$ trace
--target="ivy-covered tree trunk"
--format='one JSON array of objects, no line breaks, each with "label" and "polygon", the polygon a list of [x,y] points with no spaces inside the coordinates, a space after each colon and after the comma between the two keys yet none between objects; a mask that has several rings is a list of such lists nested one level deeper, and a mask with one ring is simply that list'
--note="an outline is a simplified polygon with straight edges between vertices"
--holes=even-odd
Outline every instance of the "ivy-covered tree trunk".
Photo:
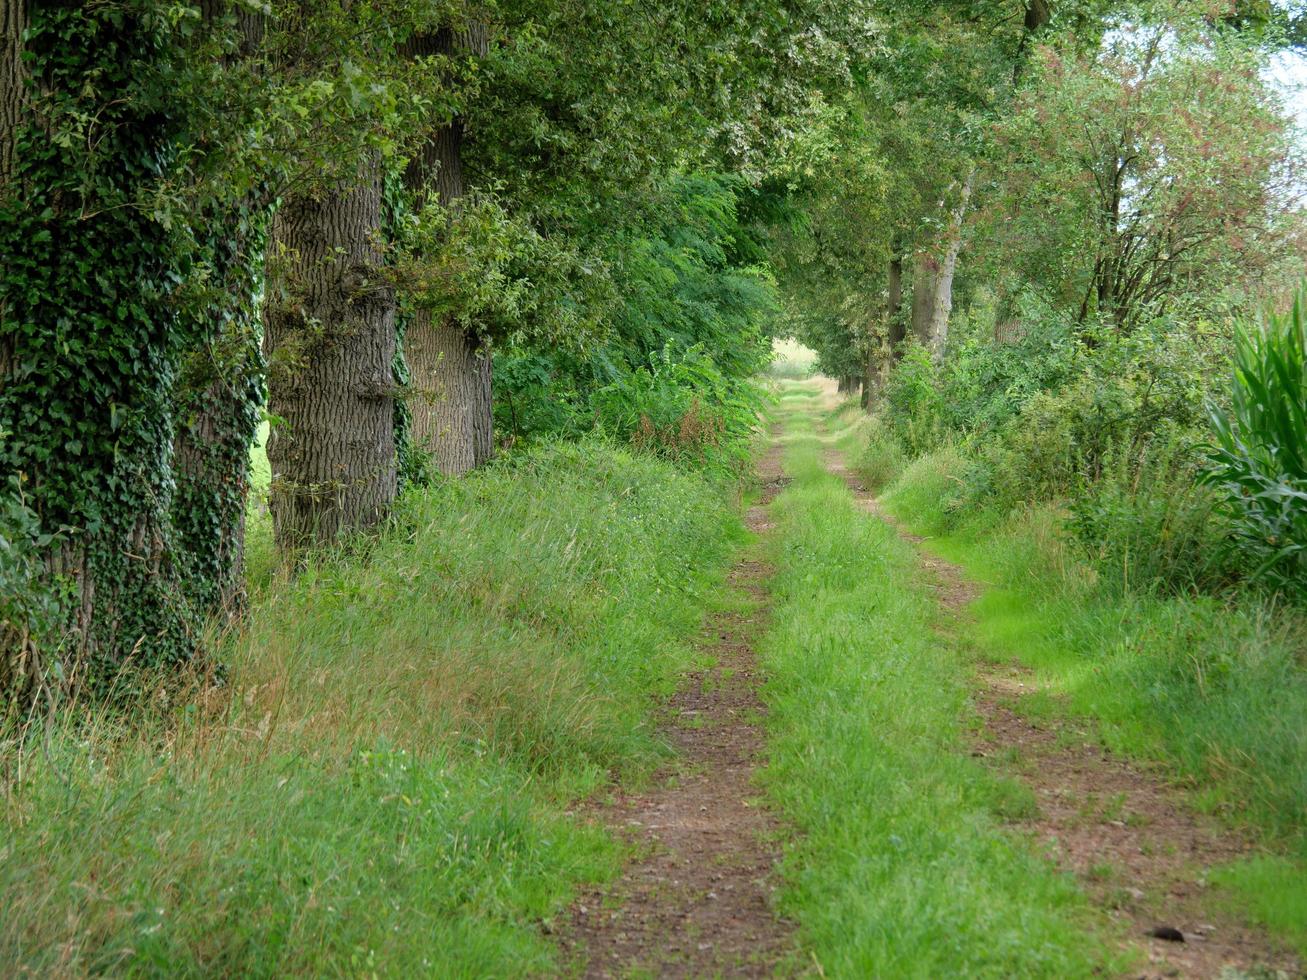
[{"label": "ivy-covered tree trunk", "polygon": [[[26,17],[23,0],[0,0],[0,206],[16,192],[15,185],[16,144],[26,88],[21,63],[22,37],[26,22]],[[7,331],[0,330],[0,386],[7,374],[12,342],[7,336]],[[4,295],[0,293],[0,322],[5,318],[6,312]]]},{"label": "ivy-covered tree trunk", "polygon": [[[42,570],[23,586],[41,617],[0,623],[0,631],[19,632],[23,639],[1,682],[12,695],[90,684],[125,692],[123,666],[152,667],[187,659],[195,651],[196,621],[180,583],[171,530],[173,425],[172,393],[181,351],[193,341],[176,305],[176,284],[184,277],[184,243],[171,225],[142,206],[173,166],[186,139],[188,103],[179,97],[188,68],[184,37],[148,3],[129,0],[119,5],[33,5],[22,45],[33,76],[20,112],[14,115],[13,67],[4,65],[6,179],[21,185],[22,194],[0,198],[0,350],[0,473],[18,480],[23,505],[35,521],[14,544],[40,555]],[[17,6],[4,0],[7,59]],[[69,43],[94,36],[96,43]]]},{"label": "ivy-covered tree trunk", "polygon": [[212,331],[213,341],[190,352],[183,363],[176,392],[177,426],[174,463],[176,486],[172,513],[178,548],[185,564],[187,592],[199,610],[212,614],[234,616],[244,605],[243,565],[246,510],[250,486],[250,453],[264,396],[263,360],[253,298],[261,276],[255,276],[256,251],[242,245],[232,221],[217,223],[222,233],[230,233],[226,273],[219,285],[224,302],[209,313],[219,322]]},{"label": "ivy-covered tree trunk", "polygon": [[914,270],[912,320],[914,333],[921,344],[928,348],[935,359],[942,357],[947,340],[948,322],[952,306],[952,289],[956,265],[961,245],[961,232],[971,192],[972,177],[968,176],[962,185],[958,201],[950,214],[943,242],[934,250],[919,254]]},{"label": "ivy-covered tree trunk", "polygon": [[308,547],[329,543],[343,532],[367,528],[383,518],[394,500],[397,483],[392,370],[396,348],[395,295],[381,268],[382,179],[379,159],[373,157],[362,163],[357,181],[289,196],[275,213],[269,250],[264,343],[268,359],[269,413],[275,418],[267,449],[272,471],[270,499],[277,548],[289,558]]},{"label": "ivy-covered tree trunk", "polygon": [[[264,397],[264,369],[256,297],[263,281],[262,259],[269,209],[264,195],[255,190],[230,200],[219,200],[199,224],[206,241],[210,267],[209,300],[196,314],[201,321],[194,333],[203,340],[183,361],[176,392],[175,491],[173,521],[184,566],[188,594],[201,611],[226,617],[236,614],[244,604],[243,560],[246,510],[249,496],[250,454]],[[263,35],[263,17],[229,0],[203,0],[202,15],[209,25],[225,18],[237,37],[234,51],[224,65],[235,70],[257,54]]]},{"label": "ivy-covered tree trunk", "polygon": [[[429,455],[442,474],[459,475],[487,461],[493,453],[493,417],[491,399],[491,358],[488,344],[451,319],[434,316],[430,310],[418,308],[405,334],[405,353],[410,371],[412,436],[416,448]],[[405,172],[406,186],[417,202],[433,194],[450,216],[456,215],[467,192],[462,163],[463,123],[457,117],[434,131]],[[413,56],[444,55],[486,55],[489,35],[484,25],[472,24],[460,30],[443,30],[410,41],[409,50]]]}]

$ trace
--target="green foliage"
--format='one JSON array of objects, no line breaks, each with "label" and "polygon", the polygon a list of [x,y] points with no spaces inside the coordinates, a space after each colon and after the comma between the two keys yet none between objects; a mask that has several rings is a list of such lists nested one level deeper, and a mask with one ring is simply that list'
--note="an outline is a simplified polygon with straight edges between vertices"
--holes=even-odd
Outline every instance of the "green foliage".
[{"label": "green foliage", "polygon": [[1260,329],[1241,325],[1237,339],[1230,411],[1211,406],[1211,422],[1218,442],[1207,450],[1208,468],[1203,478],[1221,490],[1233,519],[1234,534],[1255,564],[1254,577],[1264,577],[1299,599],[1307,597],[1307,322],[1307,293],[1300,292],[1289,315],[1269,315]]},{"label": "green foliage", "polygon": [[516,439],[570,436],[594,427],[669,457],[725,470],[740,464],[761,403],[751,379],[767,364],[770,343],[764,327],[775,306],[774,288],[765,270],[750,264],[750,239],[739,218],[740,180],[723,176],[687,175],[668,183],[644,222],[604,242],[606,274],[612,278],[612,299],[599,326],[601,343],[589,348],[566,346],[549,351],[524,343],[496,354],[497,422]]},{"label": "green foliage", "polygon": [[1227,342],[1219,330],[1204,322],[1148,321],[1127,335],[1109,328],[1087,331],[1030,299],[1020,305],[1026,328],[1008,344],[990,341],[995,309],[982,299],[957,324],[944,363],[936,365],[925,350],[910,342],[887,381],[878,427],[864,455],[869,466],[877,459],[882,481],[903,465],[898,456],[932,452],[951,444],[961,448],[966,460],[942,492],[950,520],[960,520],[977,508],[1000,512],[1052,500],[1068,506],[1068,529],[1108,576],[1123,586],[1170,591],[1226,588],[1247,571],[1245,559],[1228,547],[1226,528],[1215,512],[1216,496],[1199,485],[1200,461],[1192,446],[1203,437],[1205,409]]},{"label": "green foliage", "polygon": [[24,972],[285,976],[346,974],[472,976],[559,972],[562,967],[539,927],[561,913],[577,884],[614,875],[621,850],[572,811],[572,802],[619,771],[648,774],[666,755],[653,733],[652,707],[690,664],[692,639],[740,529],[719,488],[664,461],[589,442],[544,447],[468,477],[409,492],[391,530],[369,545],[366,561],[330,560],[262,594],[234,648],[226,682],[189,700],[154,697],[132,718],[95,711],[55,718],[22,741],[0,732],[0,768],[23,777],[8,784],[0,809],[6,853],[0,865],[0,960]]},{"label": "green foliage", "polygon": [[1293,253],[1293,211],[1297,194],[1290,185],[1295,151],[1289,124],[1260,67],[1266,55],[1256,40],[1234,31],[1215,31],[1199,5],[1165,4],[1112,12],[1110,31],[1099,38],[1070,31],[1037,50],[1012,110],[990,132],[995,199],[978,223],[978,260],[996,282],[1012,278],[1039,291],[1057,308],[1089,324],[1101,318],[1126,331],[1161,314],[1220,316],[1232,302],[1281,283],[1284,269],[1301,262]]},{"label": "green foliage", "polygon": [[65,540],[65,535],[45,532],[39,516],[27,504],[19,477],[10,477],[8,490],[0,494],[0,643],[5,655],[0,664],[0,688],[23,694],[27,686],[47,679],[32,676],[21,661],[34,650],[42,651],[48,658],[49,680],[60,684],[65,678],[65,669],[60,656],[67,624],[68,606],[72,598],[71,583],[66,579],[51,581],[46,568],[46,555]]},{"label": "green foliage", "polygon": [[[197,615],[181,597],[168,526],[174,385],[183,351],[197,343],[196,322],[182,314],[179,288],[203,258],[203,250],[169,208],[165,183],[187,166],[198,65],[188,57],[194,46],[193,11],[142,0],[106,5],[41,5],[33,9],[24,41],[30,108],[19,131],[15,182],[22,192],[0,200],[0,250],[6,257],[0,276],[0,362],[6,369],[0,392],[0,469],[22,475],[29,504],[45,529],[68,527],[61,565],[76,578],[88,606],[93,593],[105,611],[88,622],[67,622],[93,680],[112,674],[129,652],[144,665],[182,660],[193,653]],[[37,659],[29,670],[51,668]]]},{"label": "green foliage", "polygon": [[1229,549],[1225,525],[1218,518],[1216,496],[1199,482],[1189,439],[1161,434],[1140,444],[1133,456],[1115,448],[1107,456],[1101,478],[1071,501],[1068,527],[1105,576],[1118,583],[1122,591],[1219,591],[1238,577],[1238,556]]},{"label": "green foliage", "polygon": [[669,346],[651,366],[640,368],[595,393],[592,402],[599,427],[636,447],[675,460],[700,465],[727,474],[744,475],[762,403],[761,390],[748,378],[733,379],[725,375],[699,344],[676,357]]}]

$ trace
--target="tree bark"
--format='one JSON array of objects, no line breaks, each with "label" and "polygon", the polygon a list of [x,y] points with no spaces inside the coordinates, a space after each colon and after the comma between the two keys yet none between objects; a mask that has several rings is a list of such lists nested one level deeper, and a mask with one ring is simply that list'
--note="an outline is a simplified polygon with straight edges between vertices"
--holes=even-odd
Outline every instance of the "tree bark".
[{"label": "tree bark", "polygon": [[897,360],[899,347],[905,335],[904,321],[899,312],[902,299],[902,284],[903,260],[899,250],[900,245],[896,237],[893,246],[893,251],[887,265],[887,279],[886,302],[884,313],[884,343],[876,357],[869,358],[862,399],[863,408],[869,408],[872,396],[882,391]]},{"label": "tree bark", "polygon": [[374,156],[362,162],[358,181],[294,195],[283,202],[274,217],[269,255],[268,297],[265,302],[265,350],[269,363],[269,412],[276,417],[267,448],[273,474],[270,498],[276,543],[282,554],[292,558],[304,548],[329,543],[342,533],[367,528],[383,518],[393,501],[397,484],[392,371],[396,345],[394,292],[381,275],[380,237],[382,194],[381,163]]},{"label": "tree bark", "polygon": [[[26,82],[22,67],[22,37],[26,22],[25,0],[0,0],[0,206],[15,192],[17,138],[23,106],[26,99]],[[9,372],[13,347],[6,333],[0,330],[0,390]],[[0,324],[7,318],[7,300],[0,294]]]},{"label": "tree bark", "polygon": [[891,363],[897,356],[897,349],[906,336],[905,324],[900,313],[902,297],[903,256],[896,252],[889,261],[887,277],[887,337],[890,348]]},{"label": "tree bark", "polygon": [[473,397],[472,412],[474,465],[478,467],[490,461],[494,455],[492,354],[489,341],[482,338],[476,351],[476,375],[473,381]]},{"label": "tree bark", "polygon": [[21,55],[22,35],[25,23],[24,0],[0,0],[0,200],[8,193],[15,174],[16,139],[22,106],[25,100],[25,83],[22,70]]},{"label": "tree bark", "polygon": [[[437,321],[429,310],[418,308],[405,334],[405,354],[410,372],[412,436],[416,448],[429,455],[441,473],[452,476],[462,474],[490,459],[493,454],[493,426],[491,365],[489,344],[448,317]],[[434,130],[405,172],[405,183],[417,204],[433,195],[451,217],[456,216],[467,193],[462,164],[463,120],[456,118]],[[411,56],[460,55],[484,56],[488,51],[488,31],[483,24],[471,24],[459,31],[446,29],[414,39],[407,47]]]},{"label": "tree bark", "polygon": [[[22,0],[0,0],[0,208],[12,193],[16,167],[16,138],[25,95],[21,64],[22,35],[25,19]],[[35,661],[40,652],[26,630],[16,624],[0,621],[0,696],[30,701],[35,676],[40,667]],[[12,367],[12,341],[3,326],[8,319],[8,300],[0,293],[0,393],[4,389]]]},{"label": "tree bark", "polygon": [[952,305],[952,288],[957,261],[961,245],[961,230],[970,196],[973,177],[969,174],[962,184],[959,200],[950,214],[945,239],[937,251],[920,253],[914,270],[912,320],[913,331],[919,342],[928,349],[935,360],[941,359],[947,340],[948,322]]}]

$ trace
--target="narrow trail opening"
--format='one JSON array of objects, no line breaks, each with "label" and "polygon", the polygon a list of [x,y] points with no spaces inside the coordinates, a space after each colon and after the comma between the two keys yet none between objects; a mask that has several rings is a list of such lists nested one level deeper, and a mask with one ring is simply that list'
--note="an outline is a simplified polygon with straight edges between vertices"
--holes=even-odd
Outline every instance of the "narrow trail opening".
[{"label": "narrow trail opening", "polygon": [[[745,610],[716,613],[706,621],[701,648],[715,661],[707,670],[691,673],[663,710],[660,732],[677,749],[677,761],[646,792],[622,795],[602,811],[602,818],[636,845],[639,854],[615,885],[585,893],[572,907],[571,926],[564,941],[585,977],[620,977],[645,974],[662,977],[773,976],[793,948],[792,925],[778,918],[772,908],[773,872],[780,855],[778,821],[760,802],[753,778],[760,761],[764,738],[755,641],[766,629],[768,600],[765,584],[772,570],[754,557],[738,562],[729,575],[730,586],[749,597]],[[747,513],[747,526],[758,535],[768,533],[766,505],[784,486],[779,445],[773,444],[758,466],[763,498]]]},{"label": "narrow trail opening", "polygon": [[[1205,882],[1207,869],[1246,856],[1253,844],[1239,833],[1195,812],[1176,789],[1157,776],[1109,754],[1091,735],[1073,722],[1035,722],[1019,713],[1019,700],[1041,688],[1033,673],[1015,664],[978,664],[972,702],[983,724],[974,741],[973,755],[1019,779],[1032,791],[1036,805],[1011,823],[1039,839],[1059,866],[1074,873],[1093,902],[1118,924],[1123,944],[1141,948],[1147,966],[1133,975],[1144,978],[1302,977],[1302,964],[1261,931],[1237,921],[1215,901]],[[921,566],[941,608],[940,632],[945,641],[956,642],[967,627],[965,607],[980,594],[980,586],[966,578],[963,569],[918,547],[925,539],[907,532],[881,505],[833,447],[825,452],[826,468],[844,481],[860,507],[915,546]]]}]

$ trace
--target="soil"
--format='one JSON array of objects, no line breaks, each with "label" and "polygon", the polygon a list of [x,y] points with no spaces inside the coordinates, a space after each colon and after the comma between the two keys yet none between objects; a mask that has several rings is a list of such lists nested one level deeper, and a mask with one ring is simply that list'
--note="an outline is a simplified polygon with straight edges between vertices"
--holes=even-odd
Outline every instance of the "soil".
[{"label": "soil", "polygon": [[[1143,978],[1301,977],[1304,965],[1264,933],[1232,918],[1213,897],[1204,883],[1207,869],[1245,857],[1254,846],[1237,832],[1195,812],[1161,773],[1144,770],[1108,753],[1088,731],[1067,720],[1034,720],[1021,712],[1021,700],[1040,688],[1032,673],[1016,665],[981,664],[976,672],[973,704],[983,724],[973,743],[973,755],[1026,783],[1036,804],[1011,822],[1040,841],[1051,859],[1075,874],[1092,901],[1114,922],[1121,944],[1141,951],[1143,963],[1127,975]],[[966,628],[966,606],[979,595],[979,587],[966,579],[959,567],[917,548],[921,566],[942,607],[941,630],[947,636]],[[917,547],[925,540],[902,529],[834,451],[827,453],[827,467],[846,482],[859,505]]]},{"label": "soil", "polygon": [[[647,975],[662,977],[766,977],[775,975],[794,954],[793,927],[773,911],[774,871],[779,859],[783,827],[758,798],[753,776],[762,760],[764,707],[757,693],[760,680],[754,644],[767,627],[769,566],[751,558],[739,562],[729,575],[729,586],[749,597],[747,612],[721,612],[707,621],[700,647],[714,660],[709,669],[689,674],[681,690],[664,706],[659,732],[676,749],[677,763],[658,775],[648,792],[619,795],[595,814],[634,845],[637,855],[615,885],[585,893],[573,904],[563,943],[579,975],[589,978]],[[765,506],[787,482],[781,472],[779,447],[774,445],[758,466],[763,498],[747,512],[747,524],[756,534],[770,531]]]}]

